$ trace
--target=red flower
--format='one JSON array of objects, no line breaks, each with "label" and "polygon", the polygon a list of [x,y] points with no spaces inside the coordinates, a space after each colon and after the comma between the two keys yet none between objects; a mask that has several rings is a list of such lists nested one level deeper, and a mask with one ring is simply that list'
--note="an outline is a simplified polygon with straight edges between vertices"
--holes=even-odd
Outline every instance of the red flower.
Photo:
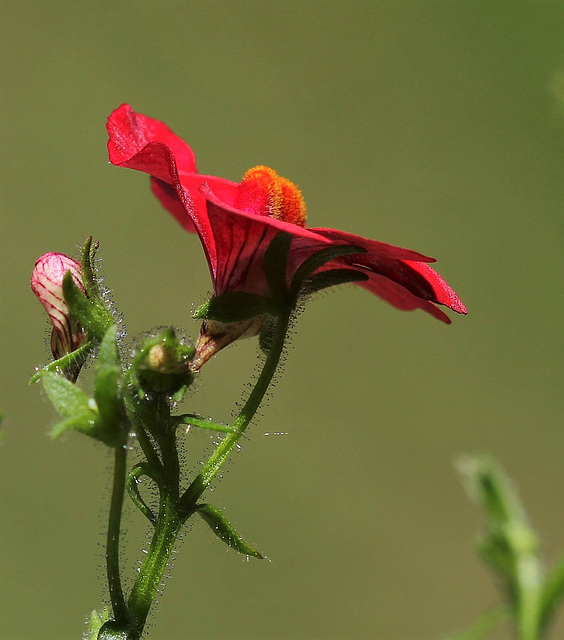
[{"label": "red flower", "polygon": [[[216,295],[232,291],[265,294],[268,290],[264,267],[264,253],[277,233],[283,231],[293,236],[287,274],[289,282],[298,268],[309,255],[326,247],[337,245],[352,245],[363,248],[365,252],[338,257],[321,267],[320,271],[350,269],[360,272],[368,278],[357,283],[400,309],[409,310],[420,308],[447,324],[451,319],[435,305],[443,305],[459,313],[466,313],[466,308],[445,280],[428,265],[433,259],[416,252],[333,229],[305,227],[306,211],[302,195],[295,185],[267,167],[259,166],[247,171],[240,183],[198,173],[194,154],[188,145],[177,136],[163,123],[133,111],[129,105],[124,104],[110,115],[107,125],[109,158],[114,165],[140,170],[150,174],[153,191],[164,207],[189,231],[198,233],[208,262]],[[227,343],[249,332],[251,323],[237,327],[238,335],[230,334]],[[216,351],[226,345],[215,342]]]}]

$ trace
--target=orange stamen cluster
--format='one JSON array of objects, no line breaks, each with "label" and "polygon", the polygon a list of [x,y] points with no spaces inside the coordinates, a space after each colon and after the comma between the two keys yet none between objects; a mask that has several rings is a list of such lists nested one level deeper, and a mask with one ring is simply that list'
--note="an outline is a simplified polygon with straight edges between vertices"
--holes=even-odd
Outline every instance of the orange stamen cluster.
[{"label": "orange stamen cluster", "polygon": [[300,226],[305,228],[306,216],[306,206],[301,192],[295,184],[279,175],[271,168],[264,166],[257,166],[247,171],[238,187],[238,193],[235,203],[236,207],[248,212],[270,217]]}]

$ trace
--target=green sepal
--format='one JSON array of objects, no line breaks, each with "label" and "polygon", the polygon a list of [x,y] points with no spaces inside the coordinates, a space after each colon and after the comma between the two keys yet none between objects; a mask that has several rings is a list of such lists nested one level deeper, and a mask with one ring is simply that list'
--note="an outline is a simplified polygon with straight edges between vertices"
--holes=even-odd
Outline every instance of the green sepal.
[{"label": "green sepal", "polygon": [[288,258],[292,241],[292,236],[285,232],[279,232],[274,238],[267,249],[264,256],[264,264],[265,276],[271,293],[273,297],[287,296],[287,288],[286,279]]},{"label": "green sepal", "polygon": [[89,299],[82,291],[75,282],[70,271],[67,271],[63,278],[63,295],[71,313],[78,321],[88,334],[99,341],[102,339],[107,329],[114,324],[113,318],[100,297]]},{"label": "green sepal", "polygon": [[264,556],[255,549],[243,541],[242,539],[222,513],[218,509],[211,505],[207,504],[197,504],[196,511],[204,520],[215,534],[219,538],[229,546],[240,553],[259,559],[264,559]]},{"label": "green sepal", "polygon": [[205,418],[204,416],[193,414],[182,414],[184,415],[175,416],[171,419],[174,421],[175,426],[185,425],[218,432],[231,433],[236,433],[237,429],[231,426],[217,423],[213,421],[209,418]]},{"label": "green sepal", "polygon": [[300,266],[293,277],[291,285],[291,289],[296,292],[300,289],[303,283],[316,271],[328,262],[342,256],[361,253],[365,253],[367,249],[351,245],[340,245],[336,246],[330,246],[315,253],[308,257]]},{"label": "green sepal", "polygon": [[86,239],[86,240],[82,248],[81,255],[81,267],[83,282],[87,297],[91,299],[101,298],[102,296],[95,272],[94,263],[94,259],[99,246],[98,242],[93,243],[92,235]]},{"label": "green sepal", "polygon": [[177,336],[173,327],[169,327],[156,336],[145,340],[141,346],[132,365],[132,369],[142,389],[147,392],[154,392],[166,395],[175,401],[180,401],[187,389],[194,380],[194,375],[190,367],[195,351],[194,347],[182,343]]},{"label": "green sepal", "polygon": [[214,320],[225,323],[237,322],[246,320],[263,315],[275,314],[276,310],[275,306],[270,298],[256,294],[244,292],[228,292],[214,297],[196,309],[193,315],[195,319],[204,318]]},{"label": "green sepal", "polygon": [[356,282],[361,282],[369,279],[369,275],[353,269],[334,269],[315,274],[302,284],[302,292],[308,295],[315,293],[326,288]]},{"label": "green sepal", "polygon": [[135,505],[148,520],[156,527],[157,522],[157,518],[153,512],[143,499],[139,492],[138,485],[141,477],[145,476],[150,478],[159,485],[161,480],[157,473],[153,470],[147,462],[141,462],[134,466],[128,475],[126,485],[129,496]]},{"label": "green sepal", "polygon": [[85,415],[92,411],[87,394],[74,384],[62,376],[49,371],[42,370],[39,375],[44,388],[52,404],[59,414],[64,418],[70,418],[80,415]]}]

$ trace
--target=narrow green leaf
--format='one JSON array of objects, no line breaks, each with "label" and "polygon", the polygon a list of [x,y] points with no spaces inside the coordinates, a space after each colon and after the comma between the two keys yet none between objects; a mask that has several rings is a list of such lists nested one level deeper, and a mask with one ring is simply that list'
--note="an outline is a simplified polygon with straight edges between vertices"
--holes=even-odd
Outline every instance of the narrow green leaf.
[{"label": "narrow green leaf", "polygon": [[270,299],[260,295],[244,292],[229,292],[213,297],[210,301],[197,309],[193,317],[198,318],[206,318],[226,323],[243,321],[262,315],[267,315],[273,312],[273,305]]},{"label": "narrow green leaf", "polygon": [[59,414],[64,418],[74,417],[78,414],[86,414],[91,411],[88,395],[74,384],[62,376],[48,371],[43,370],[40,374],[40,378],[48,397]]},{"label": "narrow green leaf", "polygon": [[217,432],[235,433],[237,431],[234,427],[227,425],[216,423],[209,418],[194,414],[185,414],[183,415],[175,416],[172,418],[177,425],[186,425]]},{"label": "narrow green leaf", "polygon": [[63,371],[70,366],[83,364],[94,347],[94,341],[90,340],[74,351],[42,367],[32,376],[29,382],[30,385],[39,381],[43,372],[48,371],[54,372],[57,371]]},{"label": "narrow green leaf", "polygon": [[325,271],[314,275],[304,282],[302,286],[304,293],[310,295],[326,288],[355,282],[359,282],[368,280],[369,275],[352,269],[338,269]]},{"label": "narrow green leaf", "polygon": [[215,534],[225,543],[240,553],[260,559],[265,558],[256,549],[245,543],[222,513],[216,508],[208,504],[198,504],[196,510]]},{"label": "narrow green leaf", "polygon": [[135,505],[155,527],[157,523],[157,518],[151,509],[145,502],[140,494],[138,486],[142,477],[148,477],[158,484],[157,476],[145,461],[134,466],[128,475],[126,485],[129,496]]},{"label": "narrow green leaf", "polygon": [[361,253],[366,253],[365,249],[351,245],[340,245],[336,246],[330,246],[315,253],[308,257],[297,270],[292,281],[291,288],[296,291],[300,289],[303,282],[307,279],[316,271],[328,262],[342,256]]}]

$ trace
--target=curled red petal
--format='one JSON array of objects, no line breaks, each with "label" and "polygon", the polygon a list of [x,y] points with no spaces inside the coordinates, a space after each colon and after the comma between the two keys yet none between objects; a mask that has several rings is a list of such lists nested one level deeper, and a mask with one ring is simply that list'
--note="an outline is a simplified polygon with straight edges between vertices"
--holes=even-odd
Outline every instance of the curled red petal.
[{"label": "curled red petal", "polygon": [[112,164],[143,171],[168,182],[168,163],[163,163],[162,151],[154,147],[154,144],[167,146],[175,160],[181,173],[197,173],[195,155],[189,146],[163,123],[159,121],[136,112],[127,104],[122,104],[119,108],[112,112],[107,121],[109,159]]}]

